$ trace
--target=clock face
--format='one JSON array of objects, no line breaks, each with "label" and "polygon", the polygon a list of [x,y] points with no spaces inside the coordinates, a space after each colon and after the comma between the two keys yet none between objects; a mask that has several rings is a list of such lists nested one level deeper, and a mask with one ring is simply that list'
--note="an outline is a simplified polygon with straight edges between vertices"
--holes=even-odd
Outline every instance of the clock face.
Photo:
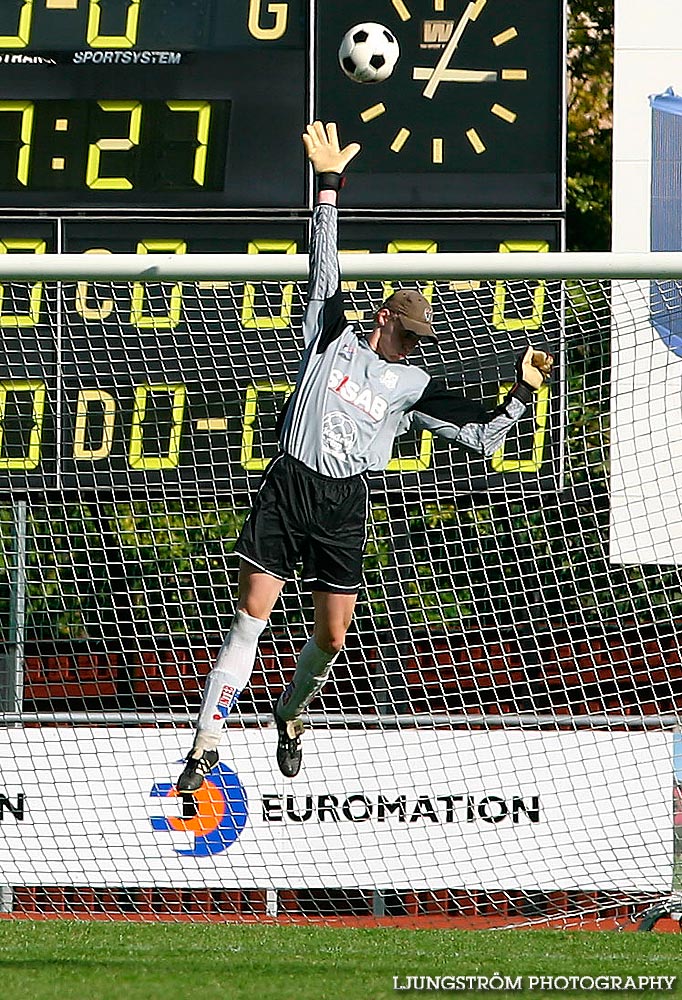
[{"label": "clock face", "polygon": [[[343,206],[368,208],[557,209],[562,208],[562,168],[564,40],[564,0],[365,0],[319,5],[317,28],[317,117],[338,122],[342,142],[358,140],[364,148],[352,167],[352,178],[344,193]],[[337,53],[342,37],[356,24],[372,21],[384,25],[398,40],[401,54],[392,75],[380,84],[359,84],[348,78],[339,65]]]}]

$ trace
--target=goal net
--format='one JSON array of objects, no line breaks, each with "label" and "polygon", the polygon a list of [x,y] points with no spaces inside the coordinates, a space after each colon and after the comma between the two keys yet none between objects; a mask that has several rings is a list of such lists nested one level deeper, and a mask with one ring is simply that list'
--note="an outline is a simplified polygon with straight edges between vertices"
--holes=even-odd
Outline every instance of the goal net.
[{"label": "goal net", "polygon": [[364,586],[347,643],[322,694],[309,706],[302,773],[290,782],[277,772],[271,705],[294,671],[296,656],[311,630],[312,599],[299,580],[287,586],[261,641],[254,674],[229,721],[219,763],[192,801],[181,801],[172,787],[190,744],[204,680],[235,610],[237,560],[231,550],[262,471],[276,451],[275,421],[300,362],[306,257],[40,257],[33,247],[11,247],[2,264],[0,391],[1,682],[0,907],[8,914],[142,919],[406,920],[467,926],[505,926],[521,922],[620,927],[660,904],[674,908],[682,840],[682,747],[679,742],[682,503],[681,359],[664,326],[679,307],[682,263],[668,254],[639,260],[551,254],[346,256],[343,265],[349,318],[365,329],[389,290],[416,281],[432,301],[438,336],[413,361],[491,409],[514,380],[514,359],[528,342],[555,355],[557,373],[500,451],[486,461],[426,434],[399,439],[389,468],[373,476]]}]

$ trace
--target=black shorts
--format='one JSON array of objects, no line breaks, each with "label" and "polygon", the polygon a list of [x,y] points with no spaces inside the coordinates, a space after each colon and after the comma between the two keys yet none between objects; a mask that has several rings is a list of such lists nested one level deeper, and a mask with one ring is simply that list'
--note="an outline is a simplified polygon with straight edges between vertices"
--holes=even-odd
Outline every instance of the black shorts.
[{"label": "black shorts", "polygon": [[266,471],[234,550],[248,562],[267,573],[282,580],[292,579],[297,562],[302,562],[304,581],[317,591],[355,593],[360,589],[362,577],[362,561],[367,531],[369,492],[364,476],[336,479],[318,474],[288,455],[280,455],[271,462]]}]

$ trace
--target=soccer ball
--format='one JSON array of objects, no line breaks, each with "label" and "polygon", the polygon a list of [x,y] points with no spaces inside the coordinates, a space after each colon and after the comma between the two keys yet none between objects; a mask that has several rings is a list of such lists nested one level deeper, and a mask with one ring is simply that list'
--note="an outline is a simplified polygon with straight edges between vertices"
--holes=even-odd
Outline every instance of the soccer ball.
[{"label": "soccer ball", "polygon": [[356,25],[347,32],[342,41],[338,53],[339,63],[345,74],[353,81],[359,83],[378,83],[387,79],[391,74],[399,57],[400,50],[396,37],[385,27],[379,23],[368,22]]}]

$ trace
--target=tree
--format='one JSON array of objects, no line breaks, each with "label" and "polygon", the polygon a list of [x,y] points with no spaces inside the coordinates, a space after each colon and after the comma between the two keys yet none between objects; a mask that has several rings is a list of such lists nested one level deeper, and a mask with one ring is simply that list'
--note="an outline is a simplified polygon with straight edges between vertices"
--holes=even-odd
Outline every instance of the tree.
[{"label": "tree", "polygon": [[611,187],[614,0],[569,0],[568,47],[568,128],[567,151],[567,212],[568,248],[574,250],[610,250],[611,232]]}]

